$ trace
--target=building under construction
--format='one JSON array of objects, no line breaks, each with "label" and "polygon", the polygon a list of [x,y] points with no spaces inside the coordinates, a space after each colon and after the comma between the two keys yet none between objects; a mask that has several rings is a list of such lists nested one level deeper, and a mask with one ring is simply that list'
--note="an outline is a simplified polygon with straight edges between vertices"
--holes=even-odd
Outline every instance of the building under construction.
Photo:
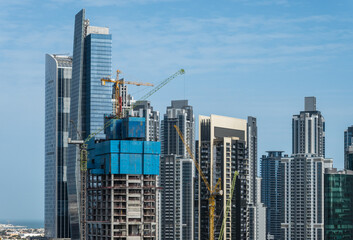
[{"label": "building under construction", "polygon": [[159,172],[160,142],[145,141],[145,118],[128,117],[121,119],[113,119],[111,125],[104,131],[108,140],[102,140],[89,143],[88,179],[87,194],[87,239],[138,240],[136,239],[154,240],[158,239],[158,192],[156,179]]}]

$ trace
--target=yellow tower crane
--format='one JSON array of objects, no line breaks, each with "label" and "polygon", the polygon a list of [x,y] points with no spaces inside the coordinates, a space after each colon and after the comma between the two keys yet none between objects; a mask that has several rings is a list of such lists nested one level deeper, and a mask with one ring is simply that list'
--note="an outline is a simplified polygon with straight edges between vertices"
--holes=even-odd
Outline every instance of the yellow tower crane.
[{"label": "yellow tower crane", "polygon": [[[209,183],[207,179],[201,169],[200,166],[196,160],[190,148],[186,142],[183,135],[178,126],[174,125],[174,127],[176,130],[180,138],[185,146],[197,169],[199,173],[209,192],[209,238],[210,240],[214,240],[214,221],[215,213],[214,215],[216,204],[215,199],[217,195],[222,195],[223,193],[221,189],[221,178],[218,179],[216,185],[212,187]],[[235,180],[234,180],[238,174],[237,170],[234,174],[233,181],[233,190],[235,184]],[[227,210],[228,208],[228,203],[227,205]]]},{"label": "yellow tower crane", "polygon": [[[87,235],[86,226],[86,200],[87,178],[86,180],[87,174],[87,162],[88,156],[87,147],[88,143],[92,138],[105,129],[112,123],[114,119],[119,119],[121,116],[117,115],[105,123],[103,127],[92,133],[85,139],[82,139],[80,132],[76,128],[78,135],[81,139],[74,140],[68,137],[68,144],[74,144],[78,146],[80,150],[80,207],[79,205],[80,211],[80,240],[86,240]],[[135,103],[135,105],[131,106],[132,110],[138,102],[145,100],[159,90],[168,83],[175,78],[180,75],[186,74],[184,69],[181,69],[160,83],[150,91],[143,96],[140,100]],[[72,124],[75,125],[75,123]]]},{"label": "yellow tower crane", "polygon": [[120,92],[125,84],[129,84],[139,86],[154,86],[153,84],[149,83],[144,83],[128,81],[125,81],[124,78],[120,79],[119,80],[119,75],[121,72],[122,71],[118,70],[116,72],[116,79],[104,78],[101,79],[101,84],[104,85],[108,82],[114,83],[113,87],[115,91],[115,110],[114,114],[120,118],[123,117],[122,114],[122,98],[120,94]]}]

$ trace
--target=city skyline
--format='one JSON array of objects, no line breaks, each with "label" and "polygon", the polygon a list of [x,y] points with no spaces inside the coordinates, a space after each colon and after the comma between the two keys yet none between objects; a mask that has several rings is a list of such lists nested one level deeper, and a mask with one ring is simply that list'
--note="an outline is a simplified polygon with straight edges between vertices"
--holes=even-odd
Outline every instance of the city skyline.
[{"label": "city skyline", "polygon": [[[220,3],[208,19],[200,14],[212,13],[214,5],[200,7],[200,13],[194,13],[198,6],[194,3],[177,11],[172,10],[185,4],[177,1],[154,1],[150,3],[135,1],[135,5],[125,2],[120,7],[109,1],[103,2],[101,6],[94,6],[94,1],[70,2],[67,7],[55,0],[36,8],[28,8],[28,4],[35,4],[39,1],[16,1],[1,3],[0,21],[4,31],[0,39],[0,76],[2,82],[0,103],[3,111],[1,120],[3,140],[1,146],[4,164],[0,171],[0,187],[8,195],[0,201],[1,218],[10,219],[42,219],[44,215],[44,61],[46,53],[72,53],[73,26],[75,13],[85,6],[93,25],[108,26],[113,36],[113,73],[119,66],[129,79],[156,82],[162,80],[181,67],[185,67],[187,75],[173,82],[150,100],[155,109],[161,112],[175,99],[188,99],[195,111],[196,122],[199,114],[207,115],[214,114],[244,118],[249,115],[256,117],[258,126],[258,156],[269,150],[280,150],[291,153],[291,130],[290,125],[292,113],[302,110],[302,100],[304,96],[317,96],[318,107],[326,119],[326,156],[334,158],[334,167],[343,169],[343,131],[353,124],[352,92],[347,88],[352,71],[348,64],[352,58],[352,44],[347,42],[353,34],[348,28],[352,20],[348,14],[352,4],[345,0],[340,4],[346,4],[346,10],[339,4],[321,3],[320,9],[314,10],[314,3],[304,4],[302,0],[295,4],[284,1],[265,1],[234,1],[227,4],[238,9],[233,13],[228,12],[226,4]],[[120,16],[114,16],[113,7],[119,7],[129,12],[136,10],[135,14],[128,16],[122,10]],[[201,42],[199,48],[192,50],[202,35],[210,38]],[[16,168],[19,176],[17,180],[7,172]],[[17,151],[16,144],[23,140],[26,144],[21,151]],[[225,39],[221,46],[216,44],[217,34]],[[145,8],[154,14],[143,16]],[[262,13],[254,14],[260,7],[264,9]],[[256,25],[260,25],[265,29],[256,33],[259,29]],[[134,94],[138,90],[132,87],[130,92]],[[207,36],[206,25],[212,34]],[[165,7],[160,13],[157,7]],[[21,17],[13,13],[21,11]],[[277,16],[281,9],[286,12]],[[263,21],[274,24],[259,24]],[[309,69],[307,63],[312,63]],[[207,59],[214,55],[214,59]]]}]

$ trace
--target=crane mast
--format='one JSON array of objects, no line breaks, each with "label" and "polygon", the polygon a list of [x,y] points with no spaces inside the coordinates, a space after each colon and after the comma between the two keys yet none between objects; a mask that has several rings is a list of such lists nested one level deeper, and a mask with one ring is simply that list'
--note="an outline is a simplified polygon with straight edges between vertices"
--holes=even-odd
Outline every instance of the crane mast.
[{"label": "crane mast", "polygon": [[223,193],[221,189],[221,178],[219,178],[215,186],[211,186],[208,181],[203,172],[200,166],[192,153],[192,152],[190,148],[186,142],[183,135],[178,126],[174,125],[174,127],[176,130],[180,138],[185,146],[197,169],[200,175],[208,190],[209,194],[209,238],[210,240],[214,240],[214,221],[215,213],[214,215],[216,204],[215,199],[217,195],[222,195]]}]

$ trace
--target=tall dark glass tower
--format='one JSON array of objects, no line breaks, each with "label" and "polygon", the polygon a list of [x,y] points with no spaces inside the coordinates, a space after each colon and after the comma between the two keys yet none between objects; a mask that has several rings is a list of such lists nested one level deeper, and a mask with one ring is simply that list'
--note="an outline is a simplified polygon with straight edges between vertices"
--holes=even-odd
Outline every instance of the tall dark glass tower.
[{"label": "tall dark glass tower", "polygon": [[270,234],[274,236],[274,239],[284,239],[284,232],[281,228],[281,223],[284,222],[284,172],[284,168],[281,163],[282,155],[283,151],[267,151],[268,155],[263,155],[261,159],[261,174],[262,180],[261,189],[261,196],[262,202],[267,206],[266,218],[267,234]]},{"label": "tall dark glass tower", "polygon": [[325,208],[324,211],[324,225],[325,239],[353,239],[353,194],[352,190],[353,180],[353,171],[347,170],[342,171],[338,171],[335,169],[330,170],[326,170],[324,181],[324,190],[325,194],[324,203]]},{"label": "tall dark glass tower", "polygon": [[344,165],[345,169],[352,170],[353,170],[353,126],[347,128],[344,133]]},{"label": "tall dark glass tower", "polygon": [[46,237],[55,238],[70,238],[70,226],[68,210],[67,177],[67,169],[68,131],[70,108],[70,86],[72,71],[72,58],[68,56],[46,54],[45,81],[45,233]]},{"label": "tall dark glass tower", "polygon": [[[74,124],[71,125],[70,132],[70,137],[73,139],[86,138],[89,134],[94,132],[101,128],[104,124],[104,115],[112,113],[112,101],[111,103],[112,88],[108,86],[102,86],[100,79],[111,75],[112,66],[112,38],[108,28],[90,26],[89,20],[85,18],[85,11],[83,8],[75,17],[72,72],[70,118]],[[68,157],[68,172],[67,176],[68,180],[69,206],[72,236],[72,240],[80,238],[80,209],[79,205],[80,195],[80,179],[79,156],[79,151],[77,147],[70,145]],[[95,138],[105,138],[104,133],[99,133]]]}]

